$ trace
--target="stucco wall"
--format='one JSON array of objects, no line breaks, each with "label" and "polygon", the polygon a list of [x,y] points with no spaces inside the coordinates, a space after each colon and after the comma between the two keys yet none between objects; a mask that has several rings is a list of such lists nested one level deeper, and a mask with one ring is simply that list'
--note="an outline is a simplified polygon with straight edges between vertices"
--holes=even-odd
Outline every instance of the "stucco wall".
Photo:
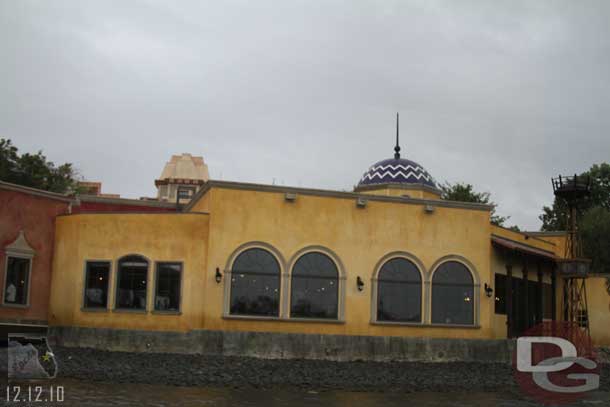
[{"label": "stucco wall", "polygon": [[592,339],[595,345],[600,346],[610,347],[610,293],[606,288],[606,277],[592,277],[588,279],[586,284],[590,327]]},{"label": "stucco wall", "polygon": [[[212,188],[207,194],[207,201],[195,204],[194,210],[210,209],[210,236],[208,253],[207,280],[212,281],[216,268],[223,270],[231,266],[228,261],[237,248],[249,242],[263,242],[274,247],[281,257],[283,278],[289,278],[289,265],[296,253],[309,246],[323,247],[331,251],[342,263],[345,274],[345,323],[321,322],[297,322],[286,318],[278,320],[254,320],[222,318],[226,279],[220,284],[210,284],[206,292],[205,329],[217,330],[261,331],[302,333],[313,332],[330,334],[483,338],[491,337],[490,314],[494,302],[485,296],[479,286],[480,308],[480,327],[466,328],[431,326],[406,326],[371,324],[371,279],[378,262],[389,253],[397,251],[408,252],[421,261],[425,273],[429,273],[436,262],[445,256],[456,255],[467,259],[478,272],[481,284],[490,282],[490,235],[489,212],[485,210],[470,210],[458,208],[436,207],[434,213],[426,213],[422,204],[369,201],[365,208],[358,208],[354,200],[298,194],[295,202],[285,201],[283,193],[222,188]],[[364,291],[358,291],[356,285],[357,275],[365,281]]]},{"label": "stucco wall", "polygon": [[68,212],[69,203],[64,201],[12,190],[0,188],[0,304],[4,293],[4,287],[6,260],[5,247],[16,239],[22,229],[28,243],[35,251],[32,265],[30,285],[29,306],[21,308],[0,305],[0,315],[0,322],[31,323],[46,324],[49,299],[49,290],[51,278],[54,238],[55,234],[54,228],[56,215]]},{"label": "stucco wall", "polygon": [[[203,327],[203,311],[206,307],[205,297],[206,280],[205,268],[209,215],[200,213],[180,214],[160,214],[82,214],[58,217],[57,222],[56,249],[49,321],[50,325],[67,325],[131,329],[146,329],[183,331]],[[150,259],[148,278],[148,313],[119,312],[111,310],[103,312],[82,311],[85,260],[112,260],[109,303],[112,307],[114,301],[117,260],[126,254],[138,254]],[[183,261],[182,300],[182,315],[164,315],[152,313],[154,266],[155,261]]]}]

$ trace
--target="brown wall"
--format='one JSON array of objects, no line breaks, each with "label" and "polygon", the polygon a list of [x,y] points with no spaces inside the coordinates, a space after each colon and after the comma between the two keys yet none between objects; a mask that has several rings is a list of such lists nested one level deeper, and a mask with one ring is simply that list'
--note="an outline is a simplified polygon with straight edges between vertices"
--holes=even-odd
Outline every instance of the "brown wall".
[{"label": "brown wall", "polygon": [[46,323],[47,319],[50,288],[54,239],[55,217],[59,214],[67,213],[69,209],[69,202],[26,192],[20,192],[14,189],[6,189],[0,185],[0,304],[4,293],[6,258],[5,247],[13,242],[18,236],[22,229],[26,239],[35,252],[32,262],[32,268],[30,282],[30,307],[20,308],[0,305],[0,315],[0,322],[34,323]]}]

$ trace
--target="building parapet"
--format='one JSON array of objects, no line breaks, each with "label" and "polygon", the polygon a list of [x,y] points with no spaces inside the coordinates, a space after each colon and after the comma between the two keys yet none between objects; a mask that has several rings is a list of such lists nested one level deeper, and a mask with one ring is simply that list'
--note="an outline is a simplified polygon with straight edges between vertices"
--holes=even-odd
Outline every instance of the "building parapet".
[{"label": "building parapet", "polygon": [[485,204],[453,201],[432,199],[425,199],[406,197],[383,196],[331,190],[260,184],[213,180],[208,180],[191,200],[189,204],[184,207],[184,211],[190,210],[200,198],[204,196],[211,188],[219,188],[278,193],[290,193],[313,196],[337,198],[342,199],[351,199],[355,200],[360,198],[370,201],[398,203],[424,206],[428,205],[440,207],[455,208],[471,210],[491,211],[493,206]]}]

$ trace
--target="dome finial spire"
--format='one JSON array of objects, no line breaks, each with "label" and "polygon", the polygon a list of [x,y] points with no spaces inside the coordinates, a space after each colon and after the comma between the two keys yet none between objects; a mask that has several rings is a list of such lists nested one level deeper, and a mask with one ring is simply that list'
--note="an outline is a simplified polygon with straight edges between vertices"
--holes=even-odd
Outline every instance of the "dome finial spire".
[{"label": "dome finial spire", "polygon": [[394,149],[395,152],[394,157],[395,159],[399,159],[400,157],[400,151],[401,149],[399,143],[399,114],[397,111],[396,118],[396,145]]}]

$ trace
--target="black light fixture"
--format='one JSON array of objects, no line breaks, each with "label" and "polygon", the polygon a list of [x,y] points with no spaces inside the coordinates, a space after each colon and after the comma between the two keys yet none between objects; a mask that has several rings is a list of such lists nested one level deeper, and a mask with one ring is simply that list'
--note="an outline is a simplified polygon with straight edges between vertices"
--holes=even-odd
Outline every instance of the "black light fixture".
[{"label": "black light fixture", "polygon": [[357,276],[357,287],[359,291],[362,291],[364,286],[364,283],[360,276]]},{"label": "black light fixture", "polygon": [[484,286],[485,292],[487,297],[491,298],[493,293],[493,290],[486,282]]},{"label": "black light fixture", "polygon": [[220,284],[222,279],[222,275],[218,267],[216,269],[215,277],[215,281],[219,284]]}]

